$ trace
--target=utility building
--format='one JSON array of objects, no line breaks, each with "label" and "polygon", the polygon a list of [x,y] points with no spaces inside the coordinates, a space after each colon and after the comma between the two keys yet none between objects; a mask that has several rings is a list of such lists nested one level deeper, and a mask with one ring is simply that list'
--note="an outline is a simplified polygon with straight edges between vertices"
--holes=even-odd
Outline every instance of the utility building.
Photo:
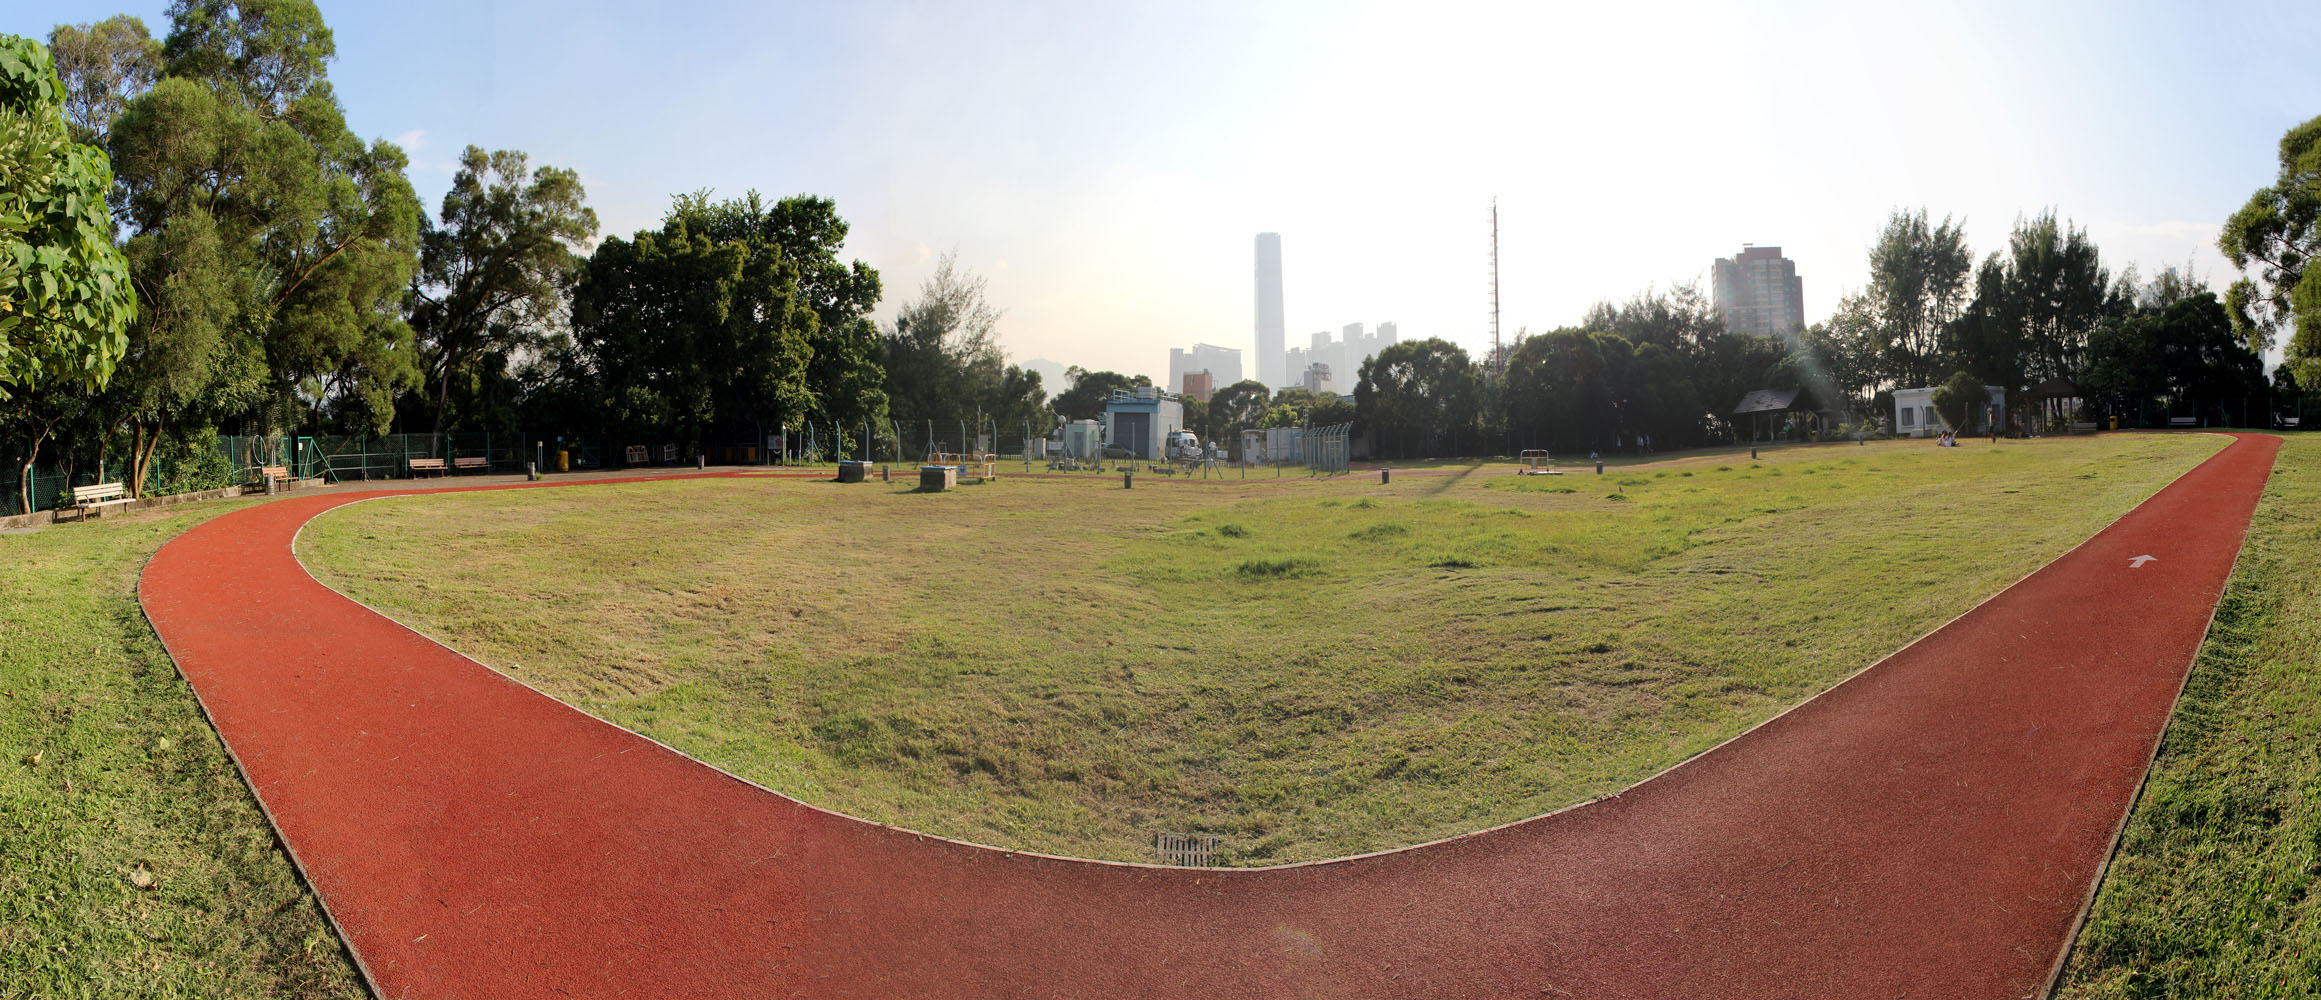
[{"label": "utility building", "polygon": [[1123,449],[1139,460],[1158,460],[1165,457],[1165,439],[1170,432],[1184,428],[1182,404],[1179,399],[1148,385],[1114,390],[1103,417],[1106,443],[1110,447]]}]

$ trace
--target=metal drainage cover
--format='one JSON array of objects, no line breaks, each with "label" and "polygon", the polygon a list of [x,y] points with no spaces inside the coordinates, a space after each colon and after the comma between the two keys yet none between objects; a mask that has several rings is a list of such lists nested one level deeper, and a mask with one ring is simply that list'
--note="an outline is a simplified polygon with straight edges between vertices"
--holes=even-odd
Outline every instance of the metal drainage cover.
[{"label": "metal drainage cover", "polygon": [[1191,867],[1215,867],[1217,853],[1221,844],[1221,836],[1204,834],[1178,834],[1165,832],[1155,834],[1154,850],[1163,864]]}]

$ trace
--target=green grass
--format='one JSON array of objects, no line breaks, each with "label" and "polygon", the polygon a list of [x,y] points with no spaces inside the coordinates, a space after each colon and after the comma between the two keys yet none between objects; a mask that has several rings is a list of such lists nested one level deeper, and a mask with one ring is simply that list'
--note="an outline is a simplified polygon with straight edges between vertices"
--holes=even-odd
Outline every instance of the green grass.
[{"label": "green grass", "polygon": [[135,579],[153,550],[186,527],[238,505],[205,504],[193,511],[109,516],[98,521],[0,537],[0,704],[0,998],[123,997],[360,997],[366,995],[353,968],[136,603]]},{"label": "green grass", "polygon": [[2321,787],[2321,437],[2288,436],[2206,642],[2069,964],[2060,996],[2078,999],[2162,997],[2303,998],[2321,996]]},{"label": "green grass", "polygon": [[1218,833],[1233,864],[1310,860],[1454,835],[1611,792],[1693,755],[1806,698],[1953,617],[2089,536],[2222,444],[2209,436],[2109,436],[1944,448],[1905,442],[1767,452],[1755,463],[1714,456],[1596,476],[1518,477],[1505,468],[1419,476],[1118,488],[1116,480],[1009,480],[946,494],[790,480],[693,481],[366,502],[322,517],[303,534],[300,553],[320,578],[567,701],[772,787],[867,818],[1022,849],[1146,861],[1155,831]]}]

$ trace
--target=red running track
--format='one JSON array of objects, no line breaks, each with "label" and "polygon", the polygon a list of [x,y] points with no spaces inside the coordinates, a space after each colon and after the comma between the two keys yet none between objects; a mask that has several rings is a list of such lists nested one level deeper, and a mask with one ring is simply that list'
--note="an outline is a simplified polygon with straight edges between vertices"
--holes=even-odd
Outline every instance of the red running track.
[{"label": "red running track", "polygon": [[309,517],[364,494],[289,499],[214,518],[162,548],[144,573],[147,612],[377,991],[385,997],[1681,997],[2024,997],[2042,992],[2148,765],[2271,466],[2277,439],[2243,436],[2093,539],[1959,619],[1796,710],[1615,797],[1474,835],[1386,854],[1271,870],[1168,869],[1043,858],[942,841],[817,810],[744,782],[538,694],[321,587],[291,557],[292,536]]}]

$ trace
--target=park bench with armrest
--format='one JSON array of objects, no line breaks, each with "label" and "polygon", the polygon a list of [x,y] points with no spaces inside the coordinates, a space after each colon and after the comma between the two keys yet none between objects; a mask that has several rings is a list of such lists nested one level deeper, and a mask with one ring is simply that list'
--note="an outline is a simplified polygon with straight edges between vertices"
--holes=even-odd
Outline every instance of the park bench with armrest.
[{"label": "park bench with armrest", "polygon": [[125,505],[128,501],[128,494],[123,484],[116,482],[73,488],[71,506],[57,510],[60,517],[67,509],[76,512],[76,520],[84,519],[93,511],[101,514],[104,508],[118,504]]},{"label": "park bench with armrest", "polygon": [[445,459],[439,458],[415,458],[408,461],[408,467],[414,475],[424,472],[443,476],[447,471],[447,463]]},{"label": "park bench with armrest", "polygon": [[488,458],[477,456],[475,457],[458,457],[451,460],[454,469],[461,471],[486,471],[488,466]]}]

